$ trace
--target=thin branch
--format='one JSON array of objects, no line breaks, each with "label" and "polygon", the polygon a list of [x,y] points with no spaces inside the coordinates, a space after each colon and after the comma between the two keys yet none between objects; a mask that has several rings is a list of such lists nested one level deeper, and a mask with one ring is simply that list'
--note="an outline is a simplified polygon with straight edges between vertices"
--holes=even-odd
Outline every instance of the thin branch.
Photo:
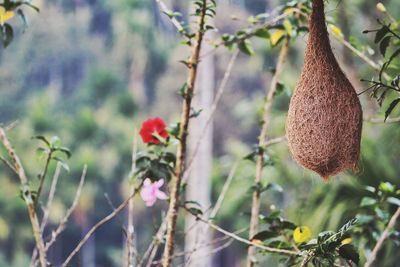
[{"label": "thin branch", "polygon": [[42,191],[45,179],[47,174],[51,159],[52,159],[52,155],[54,151],[51,148],[50,151],[47,157],[45,165],[43,172],[39,175],[39,186],[37,190],[37,194],[34,203],[36,208],[39,201],[40,196]]},{"label": "thin branch", "polygon": [[304,258],[300,265],[300,267],[306,267],[311,259],[312,259],[313,253],[308,253]]},{"label": "thin branch", "polygon": [[0,160],[8,167],[16,174],[18,174],[16,170],[12,164],[5,158],[1,155],[0,156]]},{"label": "thin branch", "polygon": [[[277,88],[278,80],[283,68],[283,66],[287,57],[289,47],[290,39],[287,37],[280,51],[276,67],[276,70],[271,80],[271,83],[267,94],[267,98],[264,105],[263,116],[261,130],[259,137],[258,150],[256,161],[255,185],[259,184],[261,182],[263,167],[264,169],[264,158],[266,141],[268,133],[270,121],[270,116],[272,108],[273,101]],[[260,204],[260,198],[261,194],[260,190],[256,190],[253,192],[252,203],[250,225],[249,234],[249,238],[251,238],[255,235],[257,231],[259,214]],[[255,247],[249,247],[248,250],[247,262],[246,266],[250,267],[254,266],[254,261],[253,259],[256,252]]]},{"label": "thin branch", "polygon": [[231,169],[227,178],[220,193],[216,203],[210,214],[209,218],[214,218],[217,214],[222,205],[223,201],[233,179],[240,161],[237,161],[233,166]]},{"label": "thin branch", "polygon": [[29,188],[27,176],[26,175],[20,160],[12,146],[7,137],[4,129],[0,127],[0,139],[8,153],[13,162],[14,169],[18,176],[20,180],[22,187],[22,196],[28,209],[28,212],[37,248],[39,251],[39,255],[40,263],[42,267],[46,267],[47,263],[46,254],[41,232],[38,218],[37,214],[35,210],[34,202],[34,198]]},{"label": "thin branch", "polygon": [[239,53],[239,50],[236,50],[232,55],[219,87],[218,86],[217,92],[210,109],[209,115],[203,128],[199,138],[196,144],[193,152],[188,162],[187,167],[183,175],[183,180],[186,180],[194,164],[193,164],[202,142],[211,123],[213,119],[216,110],[224,92],[228,81],[232,72],[233,67]]},{"label": "thin branch", "polygon": [[374,248],[369,256],[368,255],[367,261],[364,266],[365,267],[371,267],[376,258],[379,251],[382,247],[384,243],[389,236],[389,233],[391,230],[395,225],[400,215],[400,207],[399,207],[391,218],[387,226],[383,232]]},{"label": "thin branch", "polygon": [[[47,204],[43,210],[43,216],[42,221],[40,227],[42,233],[43,233],[48,222],[49,215],[52,204],[54,197],[56,189],[56,186],[58,182],[59,174],[60,176],[61,165],[59,162],[56,167],[55,173],[54,173],[50,190],[47,200]],[[30,266],[32,267],[37,265],[37,259],[36,261],[37,255],[37,251],[36,247],[33,251],[31,258]]]},{"label": "thin branch", "polygon": [[48,250],[56,240],[58,236],[62,233],[65,228],[69,218],[75,209],[78,203],[84,183],[87,171],[87,165],[84,165],[84,167],[81,175],[80,182],[75,195],[74,200],[71,206],[67,211],[56,230],[52,232],[51,240],[47,242],[45,248],[47,252]]},{"label": "thin branch", "polygon": [[[183,32],[184,30],[180,22],[174,17],[172,17],[168,16],[168,17],[173,25],[178,31],[179,32]],[[164,2],[160,0],[156,0],[156,1],[158,4],[161,11],[166,14],[172,13],[172,11],[168,9]]]},{"label": "thin branch", "polygon": [[43,232],[47,224],[50,211],[53,201],[56,189],[57,184],[61,169],[61,164],[59,163],[57,163],[55,173],[54,173],[51,186],[47,200],[47,203],[43,211],[44,212],[43,217],[41,224],[41,231]]},{"label": "thin branch", "polygon": [[97,223],[90,229],[84,237],[78,244],[63,263],[63,264],[60,266],[65,267],[69,264],[72,259],[80,250],[83,246],[96,231],[99,228],[106,223],[112,219],[128,205],[130,199],[134,197],[139,190],[142,185],[142,182],[136,189],[134,193],[132,194],[123,202],[112,212]]},{"label": "thin branch", "polygon": [[[133,267],[135,258],[134,256],[137,254],[135,249],[134,242],[135,235],[134,228],[133,216],[134,206],[134,200],[135,199],[131,198],[128,205],[128,215],[127,238],[127,262],[126,266],[129,267]],[[131,169],[129,174],[128,181],[130,189],[130,194],[133,194],[135,190],[134,183],[133,185],[132,180],[134,177],[134,173],[136,168],[137,146],[137,136],[138,135],[134,134],[132,148],[132,158]],[[135,133],[137,132],[135,128]]]},{"label": "thin branch", "polygon": [[298,252],[284,249],[279,249],[262,245],[255,243],[254,243],[247,239],[243,238],[239,236],[234,233],[228,231],[215,224],[210,220],[207,220],[203,218],[198,215],[191,213],[189,209],[185,207],[186,211],[187,211],[191,214],[198,220],[208,225],[215,230],[240,242],[248,245],[256,247],[264,251],[270,252],[271,253],[275,253],[283,255],[296,256],[302,256]]},{"label": "thin branch", "polygon": [[364,121],[377,124],[384,123],[399,123],[400,121],[400,117],[396,117],[394,118],[390,118],[386,119],[386,122],[384,119],[380,118],[368,118],[364,119]]},{"label": "thin branch", "polygon": [[152,241],[148,247],[141,260],[138,265],[139,267],[143,266],[146,259],[149,258],[147,262],[149,267],[153,261],[159,245],[160,245],[162,238],[164,235],[167,227],[166,226],[166,218],[168,218],[168,213],[164,218]]},{"label": "thin branch", "polygon": [[170,267],[172,262],[172,257],[174,249],[175,239],[175,232],[177,217],[178,216],[180,189],[185,162],[187,142],[188,130],[190,115],[192,99],[194,92],[200,53],[204,35],[206,31],[205,26],[205,20],[207,8],[207,0],[202,0],[201,10],[198,19],[198,29],[195,38],[195,44],[192,48],[192,54],[188,62],[189,71],[186,86],[187,84],[187,89],[184,95],[180,123],[179,136],[179,140],[175,170],[175,174],[172,180],[172,189],[167,221],[167,231],[163,262],[163,267]]}]

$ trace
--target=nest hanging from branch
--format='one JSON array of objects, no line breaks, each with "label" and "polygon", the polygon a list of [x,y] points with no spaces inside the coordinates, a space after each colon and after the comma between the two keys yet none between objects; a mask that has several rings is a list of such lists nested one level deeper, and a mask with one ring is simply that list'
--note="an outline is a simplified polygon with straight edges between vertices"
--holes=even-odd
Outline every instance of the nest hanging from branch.
[{"label": "nest hanging from branch", "polygon": [[362,109],[357,94],[336,60],[331,48],[325,21],[323,0],[314,0],[311,17],[309,23],[309,36],[302,73],[297,85],[290,103],[286,128],[289,147],[294,159],[303,166],[316,172],[326,180],[330,177],[348,168],[357,170],[360,151],[360,145],[362,122]]}]

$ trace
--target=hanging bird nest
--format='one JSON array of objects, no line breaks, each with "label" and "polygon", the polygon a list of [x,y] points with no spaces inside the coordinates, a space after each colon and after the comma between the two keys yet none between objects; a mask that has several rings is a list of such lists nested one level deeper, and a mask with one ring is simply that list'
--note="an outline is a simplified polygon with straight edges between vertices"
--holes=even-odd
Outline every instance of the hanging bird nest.
[{"label": "hanging bird nest", "polygon": [[309,37],[305,56],[303,69],[290,103],[286,128],[288,141],[290,150],[295,160],[305,167],[316,172],[326,180],[330,177],[348,168],[357,170],[360,151],[360,145],[362,122],[362,109],[355,90],[341,69],[331,49],[325,21],[323,0],[314,0],[309,25]]}]

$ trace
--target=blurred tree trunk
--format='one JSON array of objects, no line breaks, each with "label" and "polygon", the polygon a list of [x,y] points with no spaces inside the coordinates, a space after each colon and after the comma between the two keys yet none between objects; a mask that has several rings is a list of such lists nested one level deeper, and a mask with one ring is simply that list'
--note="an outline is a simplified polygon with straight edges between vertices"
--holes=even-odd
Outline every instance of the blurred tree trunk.
[{"label": "blurred tree trunk", "polygon": [[[209,55],[201,59],[198,70],[198,77],[196,83],[197,93],[194,97],[193,104],[196,110],[203,109],[198,117],[192,119],[190,126],[189,134],[188,161],[190,160],[199,141],[202,137],[201,144],[193,161],[193,165],[189,177],[186,195],[186,200],[196,201],[200,204],[203,211],[210,207],[212,163],[212,122],[208,127],[205,136],[201,136],[209,116],[213,100],[215,83],[214,78],[215,67],[213,55]],[[192,215],[187,215],[185,222],[186,235],[185,236],[185,251],[197,250],[192,253],[188,253],[185,260],[186,262],[185,266],[192,267],[207,267],[212,266],[211,246],[203,246],[211,241],[211,233],[206,225],[198,223]],[[201,54],[207,54],[213,47],[208,44],[208,40],[212,37],[209,31],[205,36]]]}]

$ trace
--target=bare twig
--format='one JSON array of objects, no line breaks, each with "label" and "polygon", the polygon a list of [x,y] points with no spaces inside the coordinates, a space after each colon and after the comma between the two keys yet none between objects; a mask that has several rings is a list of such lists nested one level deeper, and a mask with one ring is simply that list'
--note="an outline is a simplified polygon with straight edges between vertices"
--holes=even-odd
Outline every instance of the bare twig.
[{"label": "bare twig", "polygon": [[284,249],[279,249],[262,245],[260,244],[254,243],[247,239],[243,238],[239,236],[234,233],[228,231],[215,224],[210,220],[207,220],[199,216],[192,213],[185,207],[186,210],[191,214],[196,217],[196,219],[204,223],[205,223],[215,230],[240,242],[248,245],[256,247],[267,252],[275,253],[283,255],[296,256],[301,256],[298,252]]},{"label": "bare twig", "polygon": [[52,182],[47,200],[47,203],[43,211],[44,212],[43,217],[41,224],[41,231],[43,232],[47,224],[49,215],[53,201],[56,189],[57,184],[61,169],[61,164],[59,163],[57,163],[55,172],[53,176]]},{"label": "bare twig", "polygon": [[[54,197],[56,189],[56,186],[58,182],[59,174],[60,176],[61,165],[59,162],[56,167],[56,170],[53,177],[51,186],[49,194],[47,199],[47,203],[43,210],[43,216],[42,221],[40,227],[42,233],[43,233],[48,221],[50,211]],[[31,258],[30,266],[32,267],[37,265],[37,259],[36,261],[37,255],[37,251],[36,247],[33,251]]]},{"label": "bare twig", "polygon": [[233,54],[229,62],[223,78],[217,90],[217,92],[210,109],[209,115],[207,119],[204,127],[196,144],[193,152],[188,162],[187,167],[183,175],[185,181],[186,180],[194,164],[193,164],[202,142],[211,123],[218,105],[221,99],[232,71],[233,67],[238,55],[239,51],[240,50],[236,50]]},{"label": "bare twig", "polygon": [[149,258],[147,262],[149,267],[153,261],[159,245],[160,245],[162,238],[165,233],[166,229],[166,218],[168,218],[168,213],[164,218],[155,236],[154,236],[152,241],[148,247],[141,260],[138,265],[138,267],[144,266],[143,265],[147,258]]},{"label": "bare twig", "polygon": [[58,236],[62,233],[65,228],[69,218],[75,209],[78,203],[84,183],[87,171],[87,165],[84,165],[84,167],[81,175],[80,182],[77,189],[73,202],[71,206],[67,211],[65,215],[58,226],[55,231],[52,232],[52,234],[51,239],[47,242],[45,248],[47,252],[48,250],[56,240]]},{"label": "bare twig", "polygon": [[197,75],[197,70],[199,62],[199,57],[202,43],[205,31],[205,20],[207,8],[207,0],[202,0],[202,5],[198,20],[199,27],[195,37],[195,43],[193,47],[192,54],[188,63],[189,70],[185,93],[182,108],[179,133],[179,141],[175,171],[172,181],[172,189],[167,221],[167,228],[166,243],[164,252],[163,265],[165,267],[170,267],[172,262],[172,257],[174,249],[175,233],[176,222],[178,214],[180,189],[181,182],[184,169],[186,153],[188,130],[190,115],[192,99],[194,92],[195,83]]},{"label": "bare twig", "polygon": [[112,212],[97,223],[92,227],[78,244],[63,263],[61,266],[63,267],[67,266],[74,256],[79,252],[82,247],[96,231],[99,228],[106,223],[112,219],[128,205],[130,199],[133,198],[140,189],[142,185],[142,182],[137,188],[136,186],[135,192],[132,194],[123,202]]},{"label": "bare twig", "polygon": [[391,230],[395,225],[400,215],[400,207],[399,207],[391,218],[388,224],[383,232],[374,248],[369,256],[368,255],[367,261],[364,266],[365,267],[371,267],[376,258],[379,251],[382,247],[385,241],[388,237]]},{"label": "bare twig", "polygon": [[11,159],[12,159],[14,168],[20,180],[22,187],[22,196],[28,209],[28,212],[37,248],[39,252],[39,257],[40,263],[42,267],[46,267],[47,265],[46,253],[38,219],[34,204],[34,199],[28,185],[28,180],[20,160],[12,146],[7,137],[4,129],[0,127],[0,139],[2,143],[6,149]]},{"label": "bare twig", "polygon": [[[134,224],[133,220],[134,202],[134,198],[131,198],[128,205],[128,215],[127,238],[127,262],[126,266],[129,267],[133,267],[135,258],[134,256],[136,252],[134,244]],[[136,167],[137,147],[137,135],[135,134],[134,135],[132,147],[132,158],[131,169],[129,174],[128,181],[130,189],[130,194],[133,194],[135,190],[135,187],[132,181]],[[135,129],[134,133],[137,133],[136,129]]]},{"label": "bare twig", "polygon": [[0,160],[15,173],[18,174],[16,170],[12,164],[4,157],[1,155],[0,156]]},{"label": "bare twig", "polygon": [[[266,140],[269,128],[270,119],[270,115],[272,107],[273,99],[276,92],[279,77],[286,59],[288,52],[289,45],[290,39],[286,38],[285,42],[282,47],[280,51],[276,67],[276,70],[271,80],[270,88],[269,88],[266,101],[265,100],[261,130],[259,137],[258,149],[256,161],[256,165],[255,184],[259,184],[261,182],[263,167],[264,169],[264,159]],[[257,188],[253,193],[252,202],[249,238],[251,238],[255,235],[257,231],[259,214],[260,204],[260,198],[261,192]],[[256,251],[255,247],[250,246],[248,249],[247,266],[250,267],[254,266],[254,261],[253,259]]]},{"label": "bare twig", "polygon": [[396,117],[394,118],[390,118],[386,119],[386,122],[384,119],[380,118],[368,118],[364,119],[364,121],[377,124],[384,123],[399,123],[400,121],[400,117]]},{"label": "bare twig", "polygon": [[219,210],[222,205],[223,201],[228,190],[233,179],[240,161],[236,161],[236,162],[231,169],[227,178],[223,186],[221,193],[220,193],[216,203],[210,214],[209,218],[214,218],[217,214]]},{"label": "bare twig", "polygon": [[300,265],[300,267],[306,267],[311,259],[312,259],[313,253],[311,252],[312,253],[308,253],[304,258]]}]

